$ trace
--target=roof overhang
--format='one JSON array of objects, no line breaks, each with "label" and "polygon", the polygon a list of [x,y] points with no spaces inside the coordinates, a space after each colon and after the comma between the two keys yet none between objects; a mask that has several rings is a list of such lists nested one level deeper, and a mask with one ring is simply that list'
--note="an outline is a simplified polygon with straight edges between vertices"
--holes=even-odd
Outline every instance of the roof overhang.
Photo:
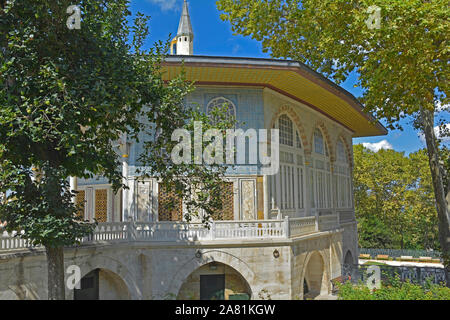
[{"label": "roof overhang", "polygon": [[186,80],[194,82],[196,86],[205,85],[267,87],[308,106],[342,125],[353,132],[353,137],[375,136],[387,134],[387,129],[382,125],[371,115],[363,112],[361,103],[350,93],[301,63],[295,61],[251,58],[196,56],[167,56],[163,65],[165,73],[164,80],[171,80],[178,76],[184,68]]}]

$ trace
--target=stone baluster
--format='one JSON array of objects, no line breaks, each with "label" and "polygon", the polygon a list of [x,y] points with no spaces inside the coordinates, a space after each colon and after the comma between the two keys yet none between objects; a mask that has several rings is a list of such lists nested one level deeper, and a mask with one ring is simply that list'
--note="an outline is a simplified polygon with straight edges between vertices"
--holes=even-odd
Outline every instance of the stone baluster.
[{"label": "stone baluster", "polygon": [[285,238],[289,238],[290,236],[290,231],[289,216],[285,216],[284,220],[285,234]]},{"label": "stone baluster", "polygon": [[214,220],[211,225],[211,230],[210,228],[211,236],[211,240],[214,240],[216,237],[216,224]]}]

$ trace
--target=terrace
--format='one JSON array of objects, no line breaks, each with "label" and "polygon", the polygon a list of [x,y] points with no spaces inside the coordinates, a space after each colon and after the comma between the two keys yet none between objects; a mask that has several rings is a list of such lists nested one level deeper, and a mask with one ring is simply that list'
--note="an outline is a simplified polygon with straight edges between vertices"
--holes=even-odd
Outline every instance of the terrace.
[{"label": "terrace", "polygon": [[[267,241],[292,239],[316,233],[339,229],[341,224],[351,221],[343,220],[351,216],[347,213],[340,213],[320,216],[314,216],[298,218],[292,218],[286,217],[281,220],[228,221],[214,221],[207,225],[199,223],[173,222],[119,222],[99,223],[93,234],[80,240],[81,246],[91,244],[130,242],[180,243],[211,242],[227,242],[252,240],[257,241]],[[20,232],[4,233],[0,236],[0,254],[8,251],[33,248],[29,241],[20,237]]]}]

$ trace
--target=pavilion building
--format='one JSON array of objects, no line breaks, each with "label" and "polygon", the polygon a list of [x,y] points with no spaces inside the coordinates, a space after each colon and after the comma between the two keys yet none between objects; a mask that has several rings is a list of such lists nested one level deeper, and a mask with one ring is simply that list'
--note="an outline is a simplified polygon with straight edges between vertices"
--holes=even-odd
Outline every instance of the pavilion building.
[{"label": "pavilion building", "polygon": [[[91,245],[83,249],[66,249],[66,263],[80,265],[84,279],[92,279],[94,285],[67,293],[69,298],[161,299],[169,296],[181,299],[290,299],[328,296],[332,290],[331,280],[342,276],[342,264],[356,264],[358,259],[357,224],[355,218],[352,185],[353,158],[352,138],[385,135],[386,129],[362,109],[361,105],[353,95],[301,63],[288,60],[204,56],[194,55],[194,34],[185,0],[176,38],[171,43],[171,54],[164,62],[165,80],[175,79],[184,69],[187,80],[194,82],[196,89],[186,99],[186,105],[200,105],[207,114],[214,107],[226,104],[230,115],[236,118],[241,130],[279,129],[279,171],[273,175],[265,174],[261,164],[238,164],[228,170],[223,188],[223,210],[214,219],[212,227],[206,230],[201,224],[183,222],[185,210],[182,199],[160,187],[157,178],[141,178],[137,172],[142,166],[138,160],[147,137],[143,134],[138,143],[124,137],[121,146],[124,182],[129,187],[114,194],[106,179],[71,179],[72,188],[78,191],[77,201],[84,202],[84,217],[88,220],[96,219],[100,224]],[[8,297],[7,285],[0,278],[0,297]],[[163,204],[173,200],[177,205],[168,212]],[[37,297],[45,297],[45,293],[37,289]],[[28,283],[40,282],[31,275]],[[101,243],[101,248],[92,245]]]}]

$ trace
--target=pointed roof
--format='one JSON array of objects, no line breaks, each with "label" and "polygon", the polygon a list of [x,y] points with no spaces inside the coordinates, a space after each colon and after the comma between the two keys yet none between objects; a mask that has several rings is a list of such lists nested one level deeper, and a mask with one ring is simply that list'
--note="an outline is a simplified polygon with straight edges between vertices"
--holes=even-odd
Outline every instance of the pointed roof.
[{"label": "pointed roof", "polygon": [[189,36],[192,38],[194,37],[188,9],[188,5],[186,0],[184,0],[182,15],[180,19],[177,36]]}]

